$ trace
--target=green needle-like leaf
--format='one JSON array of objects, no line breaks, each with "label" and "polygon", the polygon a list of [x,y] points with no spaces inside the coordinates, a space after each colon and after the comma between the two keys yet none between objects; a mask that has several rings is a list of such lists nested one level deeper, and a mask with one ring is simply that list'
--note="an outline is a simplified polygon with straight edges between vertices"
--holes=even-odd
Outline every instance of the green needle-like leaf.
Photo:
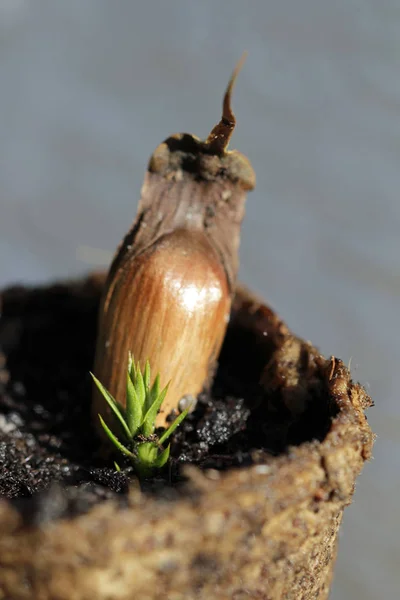
[{"label": "green needle-like leaf", "polygon": [[144,380],[146,398],[149,393],[150,389],[150,365],[148,360],[147,359],[145,366],[143,378]]},{"label": "green needle-like leaf", "polygon": [[188,414],[188,410],[184,410],[173,422],[170,426],[163,434],[159,439],[159,443],[162,444],[170,437],[175,430],[185,418]]},{"label": "green needle-like leaf", "polygon": [[136,380],[136,368],[134,360],[134,358],[131,352],[129,350],[128,357],[128,372],[133,382]]},{"label": "green needle-like leaf", "polygon": [[149,392],[146,397],[145,408],[144,412],[147,413],[148,410],[153,403],[157,398],[159,396],[160,390],[160,377],[158,373],[154,380],[153,384],[150,391]]},{"label": "green needle-like leaf", "polygon": [[121,468],[120,467],[116,461],[114,461],[114,465],[117,472],[121,472]]},{"label": "green needle-like leaf", "polygon": [[130,437],[134,438],[137,433],[142,422],[142,407],[138,400],[136,390],[129,373],[127,375],[126,410],[126,419],[127,423],[130,433]]},{"label": "green needle-like leaf", "polygon": [[169,458],[170,452],[170,445],[168,445],[167,448],[160,453],[154,462],[154,466],[158,468],[162,468],[165,465]]},{"label": "green needle-like leaf", "polygon": [[131,452],[122,444],[121,443],[111,431],[106,424],[100,414],[98,414],[102,426],[106,434],[109,438],[111,441],[120,452],[125,455],[134,460],[135,456],[132,452]]},{"label": "green needle-like leaf", "polygon": [[158,413],[160,409],[165,397],[168,390],[169,384],[163,389],[147,411],[143,419],[143,426],[142,424],[143,435],[147,437],[153,433],[155,428],[155,421]]},{"label": "green needle-like leaf", "polygon": [[137,363],[136,374],[136,379],[134,383],[138,401],[142,410],[144,406],[145,402],[146,395],[145,391],[145,387],[142,373],[141,372],[139,363]]},{"label": "green needle-like leaf", "polygon": [[117,403],[113,397],[93,374],[94,373],[90,373],[91,376],[95,384],[101,393],[115,415],[120,423],[124,432],[128,439],[132,438],[131,437],[131,433],[122,413],[121,408]]}]

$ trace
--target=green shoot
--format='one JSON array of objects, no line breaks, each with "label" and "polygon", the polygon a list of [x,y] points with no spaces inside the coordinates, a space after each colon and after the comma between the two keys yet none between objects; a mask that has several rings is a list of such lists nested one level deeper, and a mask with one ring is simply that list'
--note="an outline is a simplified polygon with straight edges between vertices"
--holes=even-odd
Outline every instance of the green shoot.
[{"label": "green shoot", "polygon": [[144,478],[150,476],[155,469],[160,469],[167,463],[170,453],[170,444],[163,449],[163,445],[188,414],[188,409],[183,411],[163,433],[159,438],[155,433],[155,422],[168,390],[168,385],[160,392],[160,376],[156,376],[151,386],[150,366],[148,360],[142,373],[139,362],[135,364],[133,357],[129,354],[127,373],[126,400],[126,407],[118,403],[95,376],[91,373],[95,384],[107,403],[115,417],[115,421],[119,429],[119,437],[113,433],[100,414],[99,417],[101,425],[107,437],[118,451],[130,459],[139,477]]}]

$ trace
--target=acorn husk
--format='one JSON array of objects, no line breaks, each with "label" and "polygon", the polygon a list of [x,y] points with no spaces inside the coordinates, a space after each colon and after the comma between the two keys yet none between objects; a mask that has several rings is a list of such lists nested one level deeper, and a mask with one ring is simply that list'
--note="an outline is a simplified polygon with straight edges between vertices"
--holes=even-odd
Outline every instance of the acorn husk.
[{"label": "acorn husk", "polygon": [[339,359],[322,357],[314,347],[294,336],[274,312],[248,291],[240,287],[234,299],[230,329],[245,339],[243,353],[255,353],[264,364],[261,374],[262,384],[267,392],[265,402],[285,403],[293,413],[303,410],[307,389],[306,380],[321,384],[325,392],[321,400],[329,416],[326,431],[322,437],[320,428],[307,436],[309,440],[277,456],[255,455],[253,465],[224,471],[187,469],[188,482],[181,492],[169,499],[143,494],[135,487],[131,490],[128,508],[121,509],[115,502],[108,501],[73,519],[56,520],[36,526],[28,523],[10,502],[0,501],[0,598],[18,600],[126,600],[134,598],[150,600],[162,597],[172,600],[316,599],[323,600],[328,597],[337,549],[337,536],[344,509],[351,502],[356,478],[365,462],[371,455],[373,436],[363,412],[372,402],[363,387],[352,382],[348,369]]}]

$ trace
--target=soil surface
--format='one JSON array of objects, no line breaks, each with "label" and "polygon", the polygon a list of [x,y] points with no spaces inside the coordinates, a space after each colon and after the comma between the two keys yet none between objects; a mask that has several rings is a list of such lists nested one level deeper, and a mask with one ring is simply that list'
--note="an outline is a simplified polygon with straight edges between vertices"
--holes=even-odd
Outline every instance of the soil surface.
[{"label": "soil surface", "polygon": [[[18,287],[8,289],[1,295],[0,344],[0,495],[11,499],[31,522],[39,523],[63,516],[82,513],[103,499],[118,498],[122,505],[126,502],[128,487],[136,482],[131,467],[116,457],[123,471],[115,472],[112,458],[101,447],[90,422],[91,383],[89,373],[92,367],[95,347],[97,314],[101,291],[102,277],[93,276],[84,281],[33,289]],[[195,411],[188,416],[174,436],[170,466],[142,486],[147,492],[169,498],[179,493],[185,479],[181,465],[191,463],[205,469],[222,469],[271,460],[273,456],[285,452],[289,446],[325,437],[332,417],[330,407],[320,400],[325,396],[318,373],[318,360],[312,348],[298,352],[299,345],[293,337],[288,338],[288,343],[278,346],[279,332],[249,328],[234,308],[212,390],[199,396]]]}]

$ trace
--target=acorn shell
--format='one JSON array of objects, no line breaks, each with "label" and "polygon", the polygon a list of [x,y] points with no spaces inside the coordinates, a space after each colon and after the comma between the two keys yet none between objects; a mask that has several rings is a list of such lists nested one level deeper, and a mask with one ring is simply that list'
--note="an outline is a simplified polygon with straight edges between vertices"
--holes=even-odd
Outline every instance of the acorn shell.
[{"label": "acorn shell", "polygon": [[[123,260],[125,264],[111,284],[101,309],[99,334],[94,372],[100,374],[102,383],[120,403],[125,404],[126,382],[125,375],[129,350],[142,367],[149,358],[153,375],[160,373],[162,386],[170,382],[168,393],[157,421],[157,426],[164,426],[166,418],[182,397],[188,394],[195,396],[200,392],[208,379],[219,353],[229,316],[231,302],[226,275],[217,255],[211,244],[203,232],[179,229],[158,239],[156,243],[144,252],[130,260],[128,249]],[[104,403],[98,395],[94,405],[94,411],[104,413]]]}]

